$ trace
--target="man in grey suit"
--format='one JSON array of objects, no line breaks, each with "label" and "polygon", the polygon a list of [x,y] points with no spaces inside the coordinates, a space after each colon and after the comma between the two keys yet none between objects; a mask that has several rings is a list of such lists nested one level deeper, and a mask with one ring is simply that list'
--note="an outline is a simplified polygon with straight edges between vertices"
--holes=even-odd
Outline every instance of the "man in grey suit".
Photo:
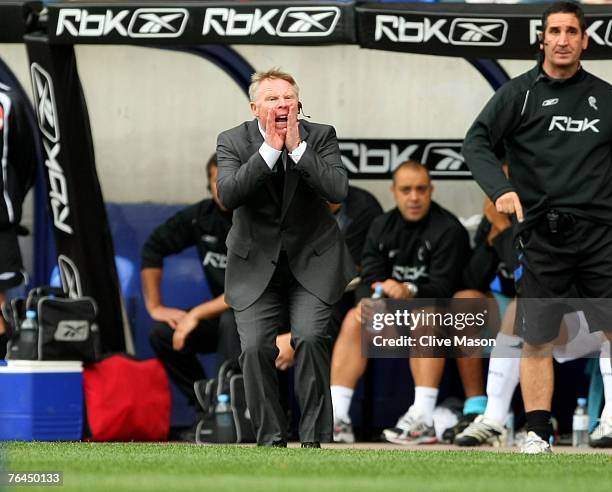
[{"label": "man in grey suit", "polygon": [[253,75],[249,91],[251,111],[256,118],[220,134],[217,143],[219,173],[217,182],[221,201],[228,208],[234,210],[232,227],[227,238],[228,254],[225,299],[235,311],[242,351],[240,361],[243,370],[248,408],[257,432],[257,445],[285,447],[287,439],[287,421],[280,404],[275,362],[278,352],[274,341],[281,326],[290,326],[296,361],[295,386],[302,415],[299,430],[302,447],[320,447],[320,442],[331,441],[333,420],[329,388],[330,358],[329,336],[326,329],[333,304],[340,299],[347,284],[355,275],[354,265],[336,222],[326,202],[340,203],[347,195],[348,181],[333,127],[296,119],[300,107],[298,86],[291,75],[275,69]]}]

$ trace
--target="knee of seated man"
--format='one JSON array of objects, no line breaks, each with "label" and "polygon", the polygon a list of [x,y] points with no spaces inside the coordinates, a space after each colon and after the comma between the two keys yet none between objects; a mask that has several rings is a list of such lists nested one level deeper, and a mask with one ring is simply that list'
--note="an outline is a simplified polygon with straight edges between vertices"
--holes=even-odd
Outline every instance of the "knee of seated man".
[{"label": "knee of seated man", "polygon": [[348,311],[345,317],[341,327],[341,331],[353,333],[359,333],[359,331],[361,324],[358,320],[357,313],[357,306]]},{"label": "knee of seated man", "polygon": [[149,341],[152,347],[156,348],[167,344],[168,343],[172,344],[173,329],[166,323],[157,321],[153,323],[153,324],[149,333]]},{"label": "knee of seated man", "polygon": [[228,309],[219,316],[219,322],[221,326],[226,327],[232,328],[236,329],[236,324],[235,317],[234,313],[232,309]]},{"label": "knee of seated man", "polygon": [[454,299],[484,299],[487,297],[485,293],[475,289],[467,289],[461,290],[456,292],[453,296]]}]

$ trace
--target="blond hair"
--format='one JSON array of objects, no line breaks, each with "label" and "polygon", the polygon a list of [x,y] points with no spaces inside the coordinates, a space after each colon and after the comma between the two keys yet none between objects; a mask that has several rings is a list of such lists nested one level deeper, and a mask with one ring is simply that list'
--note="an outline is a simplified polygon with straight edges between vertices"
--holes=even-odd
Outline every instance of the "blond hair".
[{"label": "blond hair", "polygon": [[255,72],[251,77],[251,83],[249,87],[249,98],[251,102],[255,101],[261,82],[268,79],[279,79],[284,80],[293,86],[296,95],[299,99],[299,88],[293,77],[289,73],[281,71],[279,68],[273,68],[263,72]]}]

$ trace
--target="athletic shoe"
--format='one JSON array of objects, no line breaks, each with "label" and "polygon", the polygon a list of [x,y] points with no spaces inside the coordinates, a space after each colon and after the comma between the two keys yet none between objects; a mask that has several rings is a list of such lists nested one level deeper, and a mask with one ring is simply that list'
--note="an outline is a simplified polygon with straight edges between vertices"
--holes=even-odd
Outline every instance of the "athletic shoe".
[{"label": "athletic shoe", "polygon": [[433,425],[427,425],[422,416],[415,407],[411,406],[407,412],[398,420],[396,427],[383,430],[383,438],[389,442],[402,445],[421,444],[433,444],[437,442],[436,434]]},{"label": "athletic shoe", "polygon": [[[524,447],[528,439],[528,434],[526,426],[515,432],[514,441],[514,446],[520,449]],[[552,439],[549,445],[554,446],[559,444],[558,422],[554,415],[551,419],[551,423],[553,428],[553,432],[551,436]],[[571,444],[571,438],[570,440],[567,444]]]},{"label": "athletic shoe", "polygon": [[589,446],[597,448],[607,448],[612,447],[612,415],[600,420],[598,425],[590,435],[589,438]]},{"label": "athletic shoe", "polygon": [[550,444],[542,439],[539,435],[532,431],[527,432],[527,438],[520,451],[523,454],[545,454],[552,453],[552,450]]},{"label": "athletic shoe", "polygon": [[520,448],[522,448],[525,444],[527,440],[527,432],[525,428],[523,427],[522,429],[515,432],[514,441],[514,446]]},{"label": "athletic shoe", "polygon": [[333,436],[333,442],[340,443],[346,443],[350,444],[355,443],[355,437],[351,423],[340,420],[334,421]]},{"label": "athletic shoe", "polygon": [[448,428],[443,432],[442,437],[442,441],[449,443],[453,443],[456,437],[466,429],[479,415],[475,413],[470,413],[461,416],[457,423],[453,426]]},{"label": "athletic shoe", "polygon": [[506,440],[506,430],[492,419],[486,418],[482,415],[478,415],[474,421],[462,432],[456,436],[454,443],[459,446],[476,446],[485,445],[500,446],[504,444]]}]

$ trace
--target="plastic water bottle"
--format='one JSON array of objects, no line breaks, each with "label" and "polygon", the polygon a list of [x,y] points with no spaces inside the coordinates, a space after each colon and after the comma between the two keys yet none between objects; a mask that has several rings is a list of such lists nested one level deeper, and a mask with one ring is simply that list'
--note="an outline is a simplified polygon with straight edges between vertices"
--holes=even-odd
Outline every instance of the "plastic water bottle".
[{"label": "plastic water bottle", "polygon": [[572,436],[572,446],[577,447],[588,447],[588,438],[589,418],[586,407],[587,403],[587,398],[577,398],[577,406],[573,415]]},{"label": "plastic water bottle", "polygon": [[507,416],[505,424],[506,436],[506,447],[510,447],[514,446],[515,442],[514,419],[514,414],[512,410],[510,410]]},{"label": "plastic water bottle", "polygon": [[382,285],[380,284],[378,284],[375,288],[373,293],[371,297],[373,299],[380,299],[384,297],[384,290]]},{"label": "plastic water bottle", "polygon": [[38,333],[37,314],[35,310],[27,310],[25,319],[21,324],[18,338],[12,342],[8,358],[14,360],[37,360],[38,344]]},{"label": "plastic water bottle", "polygon": [[222,443],[236,443],[236,434],[233,415],[229,400],[229,395],[225,394],[220,394],[216,397],[218,401],[215,408],[215,416],[216,428],[217,442]]}]

